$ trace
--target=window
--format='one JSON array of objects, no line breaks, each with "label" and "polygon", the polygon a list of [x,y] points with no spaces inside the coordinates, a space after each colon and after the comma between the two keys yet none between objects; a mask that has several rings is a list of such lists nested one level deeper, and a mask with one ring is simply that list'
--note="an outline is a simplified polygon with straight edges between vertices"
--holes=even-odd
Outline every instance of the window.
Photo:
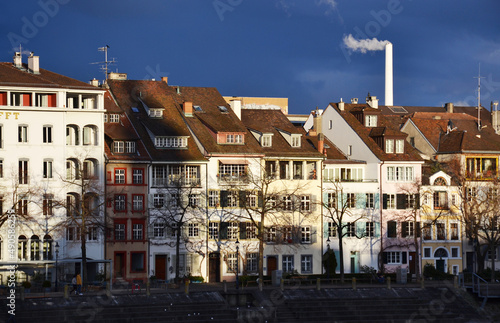
[{"label": "window", "polygon": [[113,144],[113,152],[116,153],[124,153],[124,142],[122,141],[114,141]]},{"label": "window", "polygon": [[208,196],[209,202],[209,207],[217,207],[219,204],[219,191],[214,190],[210,190],[209,193],[209,198]]},{"label": "window", "polygon": [[430,258],[431,256],[431,247],[424,247],[424,253],[423,257],[426,258]]},{"label": "window", "polygon": [[307,273],[312,273],[313,270],[312,265],[312,255],[302,255],[301,258],[301,272],[302,274]]},{"label": "window", "polygon": [[194,208],[198,207],[200,203],[200,195],[198,194],[189,194],[188,197],[188,202],[189,207]]},{"label": "window", "polygon": [[386,194],[387,200],[387,205],[386,209],[395,209],[396,207],[396,194]]},{"label": "window", "polygon": [[229,254],[228,252],[227,263],[227,272],[237,273],[236,272],[238,260],[236,252],[230,252]]},{"label": "window", "polygon": [[37,235],[33,235],[30,239],[30,249],[31,253],[30,256],[30,260],[40,260],[40,240],[38,236]]},{"label": "window", "polygon": [[245,222],[245,227],[246,239],[256,239],[257,237],[257,229],[254,223],[252,222]]},{"label": "window", "polygon": [[329,120],[329,129],[332,129],[333,125],[333,120]]},{"label": "window", "polygon": [[276,176],[276,162],[274,161],[266,161],[265,164],[265,170],[267,178],[272,179],[274,179]]},{"label": "window", "polygon": [[48,126],[47,125],[43,126],[43,135],[42,137],[43,143],[51,143],[53,142],[52,137],[52,126]]},{"label": "window", "polygon": [[407,200],[406,207],[408,209],[414,209],[416,208],[418,204],[417,205],[417,200],[419,196],[416,194],[407,194],[406,197],[406,202]]},{"label": "window", "polygon": [[[43,239],[43,243],[42,245],[43,251],[42,249],[43,260],[52,260],[53,258],[53,241],[50,235],[45,235]],[[1,239],[0,241],[1,243]]]},{"label": "window", "polygon": [[19,125],[18,128],[18,142],[21,143],[27,143],[28,141],[28,126],[26,125]]},{"label": "window", "polygon": [[28,215],[28,209],[29,199],[27,195],[24,195],[20,196],[18,201],[17,204],[17,214],[22,215]]},{"label": "window", "polygon": [[125,144],[125,153],[135,153],[136,151],[136,143],[133,141],[127,141]]},{"label": "window", "polygon": [[423,239],[426,240],[432,240],[432,223],[430,222],[426,222],[423,227],[422,229]]},{"label": "window", "polygon": [[268,135],[263,135],[261,138],[261,145],[264,147],[271,147],[272,145],[272,136]]},{"label": "window", "polygon": [[145,270],[145,253],[143,252],[131,252],[131,272],[144,272]]},{"label": "window", "polygon": [[245,180],[246,178],[246,165],[242,164],[222,164],[222,162],[219,166],[219,179],[225,181],[236,181]]},{"label": "window", "polygon": [[396,144],[395,149],[396,153],[400,153],[398,154],[404,153],[404,140],[400,139],[398,139],[397,141],[396,139]]},{"label": "window", "polygon": [[199,224],[197,223],[189,223],[188,226],[188,237],[199,237]]},{"label": "window", "polygon": [[125,184],[125,174],[126,170],[124,169],[117,169],[119,168],[115,169],[115,179],[114,183],[117,184]]},{"label": "window", "polygon": [[249,272],[257,272],[258,264],[258,253],[247,253],[246,256],[246,271]]},{"label": "window", "polygon": [[401,233],[402,237],[414,237],[415,230],[413,221],[406,221],[402,222],[402,228]]},{"label": "window", "polygon": [[277,231],[275,226],[267,228],[267,238],[266,242],[269,243],[275,243],[276,241],[277,235]]},{"label": "window", "polygon": [[234,136],[233,134],[230,134],[226,135],[226,143],[234,143]]},{"label": "window", "polygon": [[337,206],[337,197],[335,192],[331,192],[327,193],[327,202],[328,208],[336,208]]},{"label": "window", "polygon": [[451,205],[457,207],[458,199],[458,198],[457,194],[451,194]]},{"label": "window", "polygon": [[337,168],[329,168],[323,170],[323,177],[325,181],[334,182],[339,182],[337,181],[346,182],[363,182],[363,168],[353,167],[339,167]]},{"label": "window", "polygon": [[390,252],[385,252],[386,256],[386,263],[389,264],[400,264],[401,262],[401,252],[397,251],[392,251]]},{"label": "window", "polygon": [[444,210],[448,209],[448,193],[445,191],[439,191],[433,193],[433,203],[434,209],[439,210]]},{"label": "window", "polygon": [[175,208],[180,206],[180,197],[178,193],[170,193],[168,202],[169,206]]},{"label": "window", "polygon": [[394,140],[392,139],[386,139],[385,142],[385,152],[388,153],[394,153]]},{"label": "window", "polygon": [[346,237],[356,237],[356,223],[350,222],[349,221],[346,225]]},{"label": "window", "polygon": [[120,119],[120,115],[118,114],[110,114],[109,117],[109,122],[112,123],[119,123]]},{"label": "window", "polygon": [[348,156],[352,156],[353,152],[353,147],[352,145],[348,145],[347,150],[347,154]]},{"label": "window", "polygon": [[243,141],[243,136],[240,134],[238,134],[234,136],[234,142],[237,143],[242,143]]},{"label": "window", "polygon": [[115,240],[125,240],[125,224],[121,223],[117,223],[119,224],[115,224]]},{"label": "window", "polygon": [[390,238],[396,238],[397,236],[397,222],[395,221],[388,221],[387,224],[387,237]]},{"label": "window", "polygon": [[294,255],[283,255],[282,258],[282,268],[283,272],[288,273],[292,273],[294,270]]},{"label": "window", "polygon": [[18,237],[18,259],[21,260],[27,260],[27,238],[23,235],[22,235]]},{"label": "window", "polygon": [[497,249],[496,247],[492,254],[490,247],[489,249],[488,247],[487,251],[487,255],[486,256],[487,260],[497,259]]},{"label": "window", "polygon": [[229,207],[237,207],[238,205],[238,198],[237,191],[228,191],[227,197],[227,201],[226,206]]},{"label": "window", "polygon": [[209,239],[213,239],[218,240],[219,238],[219,222],[209,222],[209,229],[208,227],[209,235]]},{"label": "window", "polygon": [[437,240],[446,240],[446,234],[445,223],[439,222],[435,224],[437,225],[436,226]]},{"label": "window", "polygon": [[165,195],[163,194],[154,194],[153,197],[153,206],[156,208],[160,208],[164,207],[165,203]]},{"label": "window", "polygon": [[301,243],[310,243],[312,242],[311,237],[311,227],[309,226],[305,226],[301,227]]},{"label": "window", "polygon": [[403,166],[388,166],[387,169],[387,180],[390,181],[406,182],[413,181],[414,177],[414,168],[410,166],[405,167]]},{"label": "window", "polygon": [[302,196],[301,197],[301,211],[303,211],[307,212],[311,211],[311,200],[310,196],[306,195]]},{"label": "window", "polygon": [[497,175],[497,165],[498,161],[497,158],[473,157],[475,158],[466,158],[467,174],[468,178],[491,178]]},{"label": "window", "polygon": [[300,135],[296,136],[292,135],[291,142],[291,146],[294,147],[300,147],[301,145],[301,139]]},{"label": "window", "polygon": [[366,193],[366,203],[365,207],[368,208],[374,208],[375,202],[375,197],[374,193]]},{"label": "window", "polygon": [[238,234],[239,230],[238,226],[238,222],[229,222],[227,230],[227,239],[232,240],[237,240],[238,238]]},{"label": "window", "polygon": [[451,223],[450,226],[450,236],[451,240],[459,240],[459,236],[458,223]]},{"label": "window", "polygon": [[365,126],[368,127],[377,127],[377,115],[366,115],[365,118]]},{"label": "window", "polygon": [[93,226],[92,226],[88,228],[87,237],[87,241],[97,241],[98,239],[98,231],[97,227]]},{"label": "window", "polygon": [[134,223],[133,226],[132,236],[133,240],[143,240],[143,224],[141,223]]},{"label": "window", "polygon": [[303,162],[301,161],[293,161],[293,179],[303,179]]},{"label": "window", "polygon": [[155,147],[160,148],[186,148],[188,144],[188,138],[186,137],[155,137]]},{"label": "window", "polygon": [[143,211],[144,209],[144,195],[134,195],[132,196],[133,202],[133,211]]},{"label": "window", "polygon": [[454,258],[458,258],[459,256],[459,247],[451,247],[451,257]]},{"label": "window", "polygon": [[149,116],[153,118],[161,118],[163,114],[163,109],[150,109],[149,112]]},{"label": "window", "polygon": [[18,171],[18,176],[19,184],[28,184],[28,160],[19,160]]},{"label": "window", "polygon": [[133,184],[139,185],[144,183],[144,170],[142,169],[133,169]]},{"label": "window", "polygon": [[336,224],[332,222],[328,222],[328,236],[331,237],[336,237],[337,235],[337,228]]},{"label": "window", "polygon": [[52,160],[44,160],[43,163],[43,178],[53,178],[52,167],[53,163]]},{"label": "window", "polygon": [[0,178],[3,178],[3,159],[0,159]]},{"label": "window", "polygon": [[126,196],[125,194],[121,194],[119,195],[115,195],[114,210],[117,211],[126,211]]},{"label": "window", "polygon": [[165,223],[161,221],[158,221],[153,224],[153,237],[156,238],[164,238],[165,236]]},{"label": "window", "polygon": [[365,236],[368,237],[374,237],[375,235],[375,226],[374,222],[366,222],[365,227]]},{"label": "window", "polygon": [[44,194],[42,203],[43,215],[47,215],[49,216],[53,215],[53,194]]},{"label": "window", "polygon": [[283,199],[283,209],[287,211],[292,211],[293,209],[293,205],[292,196],[284,196]]},{"label": "window", "polygon": [[346,207],[347,206],[349,208],[355,208],[356,206],[356,194],[354,193],[347,193]]}]

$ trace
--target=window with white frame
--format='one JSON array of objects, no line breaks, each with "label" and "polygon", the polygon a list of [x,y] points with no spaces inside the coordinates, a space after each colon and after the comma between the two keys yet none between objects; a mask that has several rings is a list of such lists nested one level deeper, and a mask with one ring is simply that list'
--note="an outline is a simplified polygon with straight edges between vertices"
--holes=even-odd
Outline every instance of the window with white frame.
[{"label": "window with white frame", "polygon": [[133,195],[133,211],[143,211],[144,209],[144,196],[142,195]]},{"label": "window with white frame", "polygon": [[208,201],[209,207],[217,207],[219,204],[219,191],[215,190],[209,190],[209,194]]},{"label": "window with white frame", "polygon": [[115,195],[115,200],[114,207],[115,211],[125,211],[126,209],[126,195],[124,194],[117,194],[119,195]]},{"label": "window with white frame", "polygon": [[346,199],[347,198],[346,202],[346,206],[349,208],[355,208],[356,206],[356,194],[354,193],[347,193]]},{"label": "window with white frame", "polygon": [[53,162],[51,159],[47,159],[43,161],[43,178],[44,178],[48,179],[53,178],[53,174],[52,170],[53,166]]},{"label": "window with white frame", "polygon": [[116,223],[118,224],[115,224],[115,231],[114,229],[115,240],[125,240],[125,224],[120,223]]},{"label": "window with white frame", "polygon": [[50,125],[45,125],[43,126],[43,130],[42,139],[43,143],[51,143],[53,142],[52,133],[52,126]]},{"label": "window with white frame", "polygon": [[237,273],[236,272],[238,260],[236,252],[229,252],[227,258],[227,272]]},{"label": "window with white frame", "polygon": [[276,227],[272,226],[272,227],[267,228],[267,243],[275,243],[277,238],[277,232]]},{"label": "window with white frame", "polygon": [[227,232],[227,238],[230,240],[237,240],[238,238],[239,229],[238,222],[230,222],[228,223]]},{"label": "window with white frame", "polygon": [[283,272],[288,273],[292,273],[294,270],[294,255],[283,255],[282,258],[282,268]]},{"label": "window with white frame", "polygon": [[456,276],[457,275],[459,274],[459,266],[457,265],[452,265],[452,274]]},{"label": "window with white frame", "polygon": [[164,238],[165,236],[165,223],[162,221],[158,221],[153,224],[153,237],[156,238]]},{"label": "window with white frame", "polygon": [[198,207],[200,204],[200,195],[198,194],[189,194],[188,197],[188,202],[189,207],[194,208]]},{"label": "window with white frame", "polygon": [[399,251],[390,251],[386,253],[387,264],[400,264],[401,262],[401,252]]},{"label": "window with white frame", "polygon": [[160,137],[155,137],[155,147],[158,148],[185,148],[187,147],[188,139],[187,137],[164,137],[158,136]]},{"label": "window with white frame", "polygon": [[328,222],[328,236],[331,237],[336,237],[337,235],[337,225],[333,222]]},{"label": "window with white frame", "polygon": [[119,123],[120,119],[120,115],[118,114],[110,114],[109,117],[109,122],[112,123]]},{"label": "window with white frame", "polygon": [[352,222],[348,222],[346,225],[346,237],[356,237],[356,223]]},{"label": "window with white frame", "polygon": [[240,134],[236,134],[234,137],[234,143],[242,143],[243,141],[243,136]]},{"label": "window with white frame", "polygon": [[301,211],[307,212],[311,211],[311,197],[308,195],[304,195],[302,196],[301,197]]},{"label": "window with white frame", "polygon": [[272,145],[272,136],[270,135],[263,135],[261,138],[261,145],[264,147],[271,147]]},{"label": "window with white frame", "polygon": [[160,208],[164,207],[165,203],[165,196],[164,194],[156,193],[153,196],[153,206],[156,208]]},{"label": "window with white frame", "polygon": [[136,151],[136,143],[133,141],[127,141],[125,144],[125,153],[135,153]]},{"label": "window with white frame", "polygon": [[144,169],[133,169],[133,184],[139,185],[137,184],[143,184],[144,182]]},{"label": "window with white frame", "polygon": [[329,120],[329,129],[332,129],[333,127],[333,120]]},{"label": "window with white frame", "polygon": [[365,126],[368,127],[377,127],[377,115],[366,115],[365,118]]},{"label": "window with white frame", "polygon": [[292,135],[291,142],[291,146],[294,147],[300,147],[301,145],[301,139],[300,135]]},{"label": "window with white frame", "polygon": [[28,141],[28,126],[26,125],[19,125],[18,128],[18,142],[21,143],[27,143]]},{"label": "window with white frame", "polygon": [[373,193],[366,193],[366,202],[365,207],[368,208],[374,208],[375,204],[375,194]]},{"label": "window with white frame", "polygon": [[337,194],[334,192],[328,192],[327,195],[327,204],[328,208],[336,208],[337,206]]},{"label": "window with white frame", "polygon": [[385,142],[385,152],[388,153],[394,153],[394,140],[392,139],[386,139]]},{"label": "window with white frame", "polygon": [[124,153],[124,141],[114,141],[113,144],[113,152],[116,153]]},{"label": "window with white frame", "polygon": [[454,223],[450,223],[450,239],[453,240],[459,240],[459,234],[458,223],[452,222]]},{"label": "window with white frame", "polygon": [[365,227],[365,236],[368,237],[374,237],[375,235],[375,226],[374,222],[366,222]]},{"label": "window with white frame", "polygon": [[249,272],[257,272],[258,264],[258,253],[246,253],[246,271]]},{"label": "window with white frame", "polygon": [[246,239],[256,239],[257,237],[257,230],[256,225],[252,222],[246,222],[245,225],[246,235]]},{"label": "window with white frame", "polygon": [[395,152],[400,154],[403,153],[404,153],[404,140],[400,139],[398,139],[394,142],[396,143],[395,148]]},{"label": "window with white frame", "polygon": [[98,241],[98,228],[95,226],[90,226],[87,231],[87,241]]},{"label": "window with white frame", "polygon": [[199,237],[199,223],[189,223],[188,226],[188,237],[196,238]]},{"label": "window with white frame", "polygon": [[405,237],[413,237],[415,232],[414,223],[413,221],[404,221],[406,222],[402,222],[402,236]]},{"label": "window with white frame", "polygon": [[289,211],[293,210],[293,205],[292,196],[284,196],[283,199],[283,209],[287,211]]},{"label": "window with white frame", "polygon": [[257,205],[257,196],[255,192],[250,192],[252,193],[248,194],[246,204],[247,202],[247,206],[252,207],[256,207]]},{"label": "window with white frame", "polygon": [[125,169],[118,168],[116,169],[115,170],[115,184],[125,184]]},{"label": "window with white frame", "polygon": [[387,194],[387,209],[395,209],[396,207],[396,194]]},{"label": "window with white frame", "polygon": [[208,227],[209,239],[219,240],[219,222],[209,222],[209,229]]},{"label": "window with white frame", "polygon": [[170,193],[169,196],[168,202],[169,206],[175,208],[180,206],[180,197],[179,193]]},{"label": "window with white frame", "polygon": [[143,224],[138,223],[134,223],[136,224],[133,224],[133,240],[143,240]]},{"label": "window with white frame", "polygon": [[307,273],[311,273],[313,272],[312,261],[312,255],[301,255],[301,273],[303,274]]},{"label": "window with white frame", "polygon": [[163,109],[150,109],[149,112],[149,116],[152,118],[161,118],[163,115]]},{"label": "window with white frame", "polygon": [[413,181],[414,177],[414,167],[410,166],[388,166],[387,169],[387,181],[395,182],[404,182]]},{"label": "window with white frame", "polygon": [[301,229],[301,243],[310,243],[312,242],[311,235],[311,227],[309,226],[302,226]]},{"label": "window with white frame", "polygon": [[226,143],[234,143],[234,135],[232,134],[227,134],[226,137]]}]

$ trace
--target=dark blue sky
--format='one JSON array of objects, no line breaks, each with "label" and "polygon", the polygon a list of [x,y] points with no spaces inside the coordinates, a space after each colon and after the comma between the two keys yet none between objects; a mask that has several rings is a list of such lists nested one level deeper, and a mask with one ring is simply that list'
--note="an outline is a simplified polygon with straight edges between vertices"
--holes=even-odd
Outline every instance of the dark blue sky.
[{"label": "dark blue sky", "polygon": [[329,102],[358,97],[363,103],[367,92],[380,98],[380,103],[384,103],[384,52],[351,52],[343,44],[343,37],[352,34],[356,39],[375,38],[392,42],[394,47],[394,105],[442,105],[446,102],[476,105],[478,68],[481,64],[482,86],[482,105],[489,106],[490,100],[500,100],[500,2],[496,0],[473,1],[425,0],[350,1],[332,0],[45,0],[36,1],[22,0],[18,1],[3,1],[0,5],[0,26],[2,37],[0,44],[0,61],[11,61],[15,45],[39,55],[41,67],[84,81],[105,78],[97,66],[89,63],[104,60],[103,54],[96,49],[109,44],[109,57],[118,61],[111,69],[128,74],[129,79],[138,79],[168,77],[170,85],[217,87],[222,95],[288,97],[290,113],[307,113],[316,107],[325,108]]}]

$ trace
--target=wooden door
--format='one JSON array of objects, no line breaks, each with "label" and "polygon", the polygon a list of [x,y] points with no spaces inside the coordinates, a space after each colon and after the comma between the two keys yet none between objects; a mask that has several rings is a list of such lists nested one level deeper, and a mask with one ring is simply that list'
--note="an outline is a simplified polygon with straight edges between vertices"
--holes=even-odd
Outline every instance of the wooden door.
[{"label": "wooden door", "polygon": [[277,257],[275,256],[268,256],[267,259],[267,273],[268,275],[272,275],[272,272],[275,270],[277,270]]},{"label": "wooden door", "polygon": [[408,264],[409,268],[409,273],[413,275],[414,274],[416,274],[416,253],[414,252],[409,252],[409,260]]},{"label": "wooden door", "polygon": [[166,262],[167,258],[166,255],[156,255],[155,258],[155,274],[156,278],[162,280],[166,280]]},{"label": "wooden door", "polygon": [[118,278],[120,277],[125,278],[125,253],[115,253],[114,270],[115,272],[114,275],[117,279]]},{"label": "wooden door", "polygon": [[220,282],[220,253],[211,253],[209,256],[209,282]]}]

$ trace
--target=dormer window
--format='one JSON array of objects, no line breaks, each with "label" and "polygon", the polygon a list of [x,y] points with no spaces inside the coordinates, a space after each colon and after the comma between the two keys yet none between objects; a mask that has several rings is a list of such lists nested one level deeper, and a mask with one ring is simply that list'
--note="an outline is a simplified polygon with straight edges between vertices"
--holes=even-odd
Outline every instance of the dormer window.
[{"label": "dormer window", "polygon": [[300,135],[292,135],[291,140],[291,146],[294,147],[300,147],[301,145],[301,140],[299,139],[301,139]]},{"label": "dormer window", "polygon": [[219,133],[218,136],[218,143],[221,144],[243,144],[244,142],[244,135],[239,133]]},{"label": "dormer window", "polygon": [[270,135],[263,135],[261,138],[261,143],[262,147],[271,147],[272,145],[272,136]]},{"label": "dormer window", "polygon": [[118,114],[110,114],[109,117],[109,122],[112,123],[119,123],[120,119],[120,115]]},{"label": "dormer window", "polygon": [[365,126],[368,127],[377,127],[377,115],[366,115],[365,118]]},{"label": "dormer window", "polygon": [[133,141],[114,141],[113,144],[113,152],[116,153],[135,153],[136,151],[136,143]]},{"label": "dormer window", "polygon": [[156,137],[155,140],[155,147],[158,148],[186,148],[187,146],[187,137]]},{"label": "dormer window", "polygon": [[163,115],[163,109],[150,109],[149,112],[149,116],[152,118],[161,118]]},{"label": "dormer window", "polygon": [[402,139],[398,139],[394,142],[396,143],[395,148],[396,153],[400,154],[404,153],[404,140]]},{"label": "dormer window", "polygon": [[385,142],[385,152],[388,153],[394,153],[394,140],[392,139],[386,139]]}]

